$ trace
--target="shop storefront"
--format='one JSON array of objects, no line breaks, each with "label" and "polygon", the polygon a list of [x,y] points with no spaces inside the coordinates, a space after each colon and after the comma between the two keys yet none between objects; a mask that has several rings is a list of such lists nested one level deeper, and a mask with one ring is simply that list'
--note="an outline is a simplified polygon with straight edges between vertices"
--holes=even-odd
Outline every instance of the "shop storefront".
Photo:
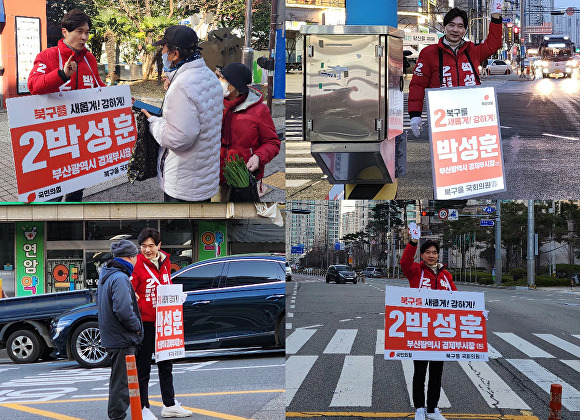
[{"label": "shop storefront", "polygon": [[171,255],[172,271],[176,271],[193,262],[230,254],[261,252],[284,252],[284,229],[272,224],[246,220],[242,221],[177,219],[173,220],[115,220],[53,221],[0,223],[0,261],[2,288],[9,297],[31,295],[96,287],[99,268],[112,257],[109,251],[111,242],[123,239],[136,241],[140,231],[145,227],[153,227],[161,231],[162,249]]}]

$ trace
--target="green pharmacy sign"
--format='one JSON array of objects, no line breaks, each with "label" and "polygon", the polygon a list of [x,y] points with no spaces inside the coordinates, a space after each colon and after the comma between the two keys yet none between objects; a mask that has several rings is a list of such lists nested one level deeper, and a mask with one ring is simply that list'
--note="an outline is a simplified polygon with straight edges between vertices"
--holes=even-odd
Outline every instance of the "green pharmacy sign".
[{"label": "green pharmacy sign", "polygon": [[27,296],[43,294],[45,289],[44,284],[44,222],[18,222],[16,225],[16,296]]}]

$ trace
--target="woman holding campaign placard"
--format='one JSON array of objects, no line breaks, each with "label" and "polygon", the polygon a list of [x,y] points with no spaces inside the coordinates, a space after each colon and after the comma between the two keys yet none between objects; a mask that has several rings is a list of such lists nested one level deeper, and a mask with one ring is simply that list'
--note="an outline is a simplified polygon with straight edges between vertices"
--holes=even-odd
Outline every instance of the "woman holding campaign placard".
[{"label": "woman holding campaign placard", "polygon": [[[418,242],[421,236],[420,227],[413,223],[409,223],[409,231],[411,238],[403,253],[400,263],[404,274],[412,288],[424,288],[453,291],[457,290],[450,272],[446,270],[446,265],[439,263],[439,243],[432,240],[425,241],[420,248],[421,263],[414,262]],[[415,420],[446,420],[437,407],[441,390],[441,381],[443,369],[443,361],[432,361],[414,360],[413,391],[413,402],[416,409]],[[427,394],[427,406],[425,409],[425,397],[424,386],[428,366],[429,368],[429,380]]]}]

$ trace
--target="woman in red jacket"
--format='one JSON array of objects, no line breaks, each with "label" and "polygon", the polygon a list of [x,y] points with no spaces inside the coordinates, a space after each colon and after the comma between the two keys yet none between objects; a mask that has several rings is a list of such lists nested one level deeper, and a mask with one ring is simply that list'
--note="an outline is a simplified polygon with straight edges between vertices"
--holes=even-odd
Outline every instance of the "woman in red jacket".
[{"label": "woman in red jacket", "polygon": [[[155,331],[157,286],[171,284],[170,273],[171,275],[169,255],[161,250],[161,238],[158,230],[147,227],[142,230],[138,237],[138,242],[141,247],[141,253],[137,255],[137,261],[132,274],[131,281],[136,293],[144,329],[144,335],[142,345],[138,348],[136,356],[143,420],[153,420],[158,418],[151,412],[148,397],[148,391],[151,367],[151,361],[155,348]],[[172,370],[173,363],[171,359],[157,362],[163,406],[161,413],[163,417],[184,417],[191,416],[192,412],[181,407],[174,397]]]},{"label": "woman in red jacket", "polygon": [[[409,225],[412,238],[405,248],[400,262],[403,273],[409,282],[411,288],[426,288],[451,291],[457,290],[450,272],[446,270],[446,266],[438,262],[440,248],[438,243],[432,240],[425,241],[420,248],[421,263],[414,262],[418,241],[420,237],[420,229],[413,223]],[[441,390],[441,383],[443,368],[443,361],[432,361],[414,360],[413,393],[413,402],[416,409],[415,420],[445,420],[437,407]],[[424,389],[427,367],[429,367],[429,380],[427,394],[427,406],[425,410],[425,394]]]},{"label": "woman in red jacket", "polygon": [[263,96],[261,92],[249,85],[252,81],[252,74],[250,69],[242,63],[230,63],[220,71],[215,71],[222,85],[224,97],[224,107],[220,156],[220,201],[226,201],[229,190],[223,176],[223,168],[228,157],[232,158],[237,155],[246,162],[249,171],[253,173],[258,180],[264,177],[264,168],[280,151],[280,142],[269,109],[263,102]]},{"label": "woman in red jacket", "polygon": [[[426,47],[420,52],[409,87],[408,110],[410,118],[411,129],[416,137],[420,135],[421,129],[421,118],[426,88],[452,87],[459,86],[474,86],[480,84],[478,69],[482,61],[488,58],[502,46],[502,19],[500,13],[492,13],[488,36],[485,41],[477,45],[470,41],[464,40],[468,25],[467,13],[463,10],[453,7],[445,16],[443,21],[445,33],[438,43]],[[501,11],[501,4],[498,9]]]}]

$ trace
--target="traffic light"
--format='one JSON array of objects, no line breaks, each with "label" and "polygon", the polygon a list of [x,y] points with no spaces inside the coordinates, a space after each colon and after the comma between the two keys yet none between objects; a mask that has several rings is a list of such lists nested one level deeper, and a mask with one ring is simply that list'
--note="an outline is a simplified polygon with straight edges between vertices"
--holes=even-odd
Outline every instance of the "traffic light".
[{"label": "traffic light", "polygon": [[513,27],[514,39],[514,43],[519,43],[520,41],[520,34],[519,27],[515,26]]},{"label": "traffic light", "polygon": [[423,216],[434,216],[435,214],[435,212],[433,211],[422,211],[421,214]]}]

